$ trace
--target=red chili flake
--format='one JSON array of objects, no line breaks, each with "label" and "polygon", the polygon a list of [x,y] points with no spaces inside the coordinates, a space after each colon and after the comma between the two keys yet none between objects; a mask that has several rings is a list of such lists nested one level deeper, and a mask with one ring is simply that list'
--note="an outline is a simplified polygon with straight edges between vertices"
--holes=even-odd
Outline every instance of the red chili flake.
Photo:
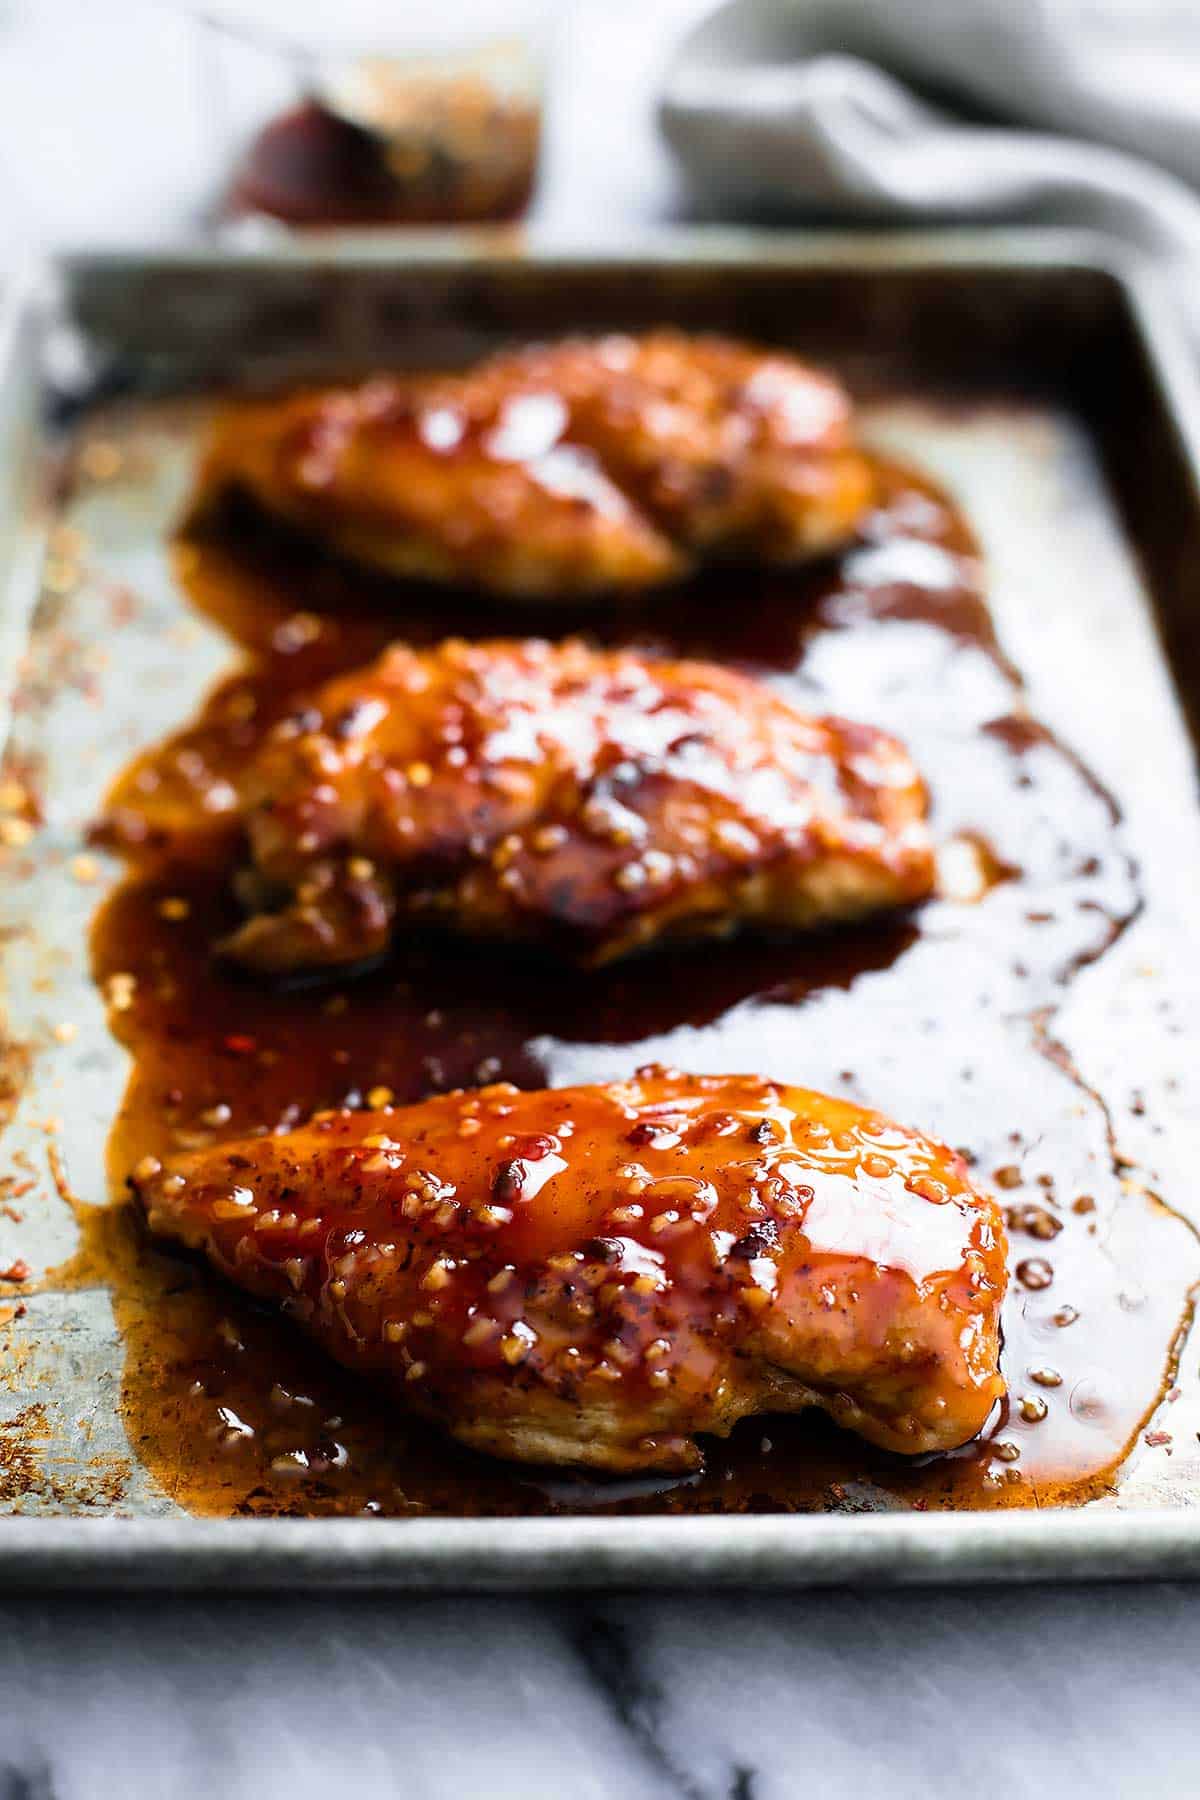
[{"label": "red chili flake", "polygon": [[31,1274],[30,1266],[20,1257],[12,1261],[7,1268],[0,1270],[0,1279],[15,1282],[24,1282],[28,1280]]},{"label": "red chili flake", "polygon": [[619,1239],[600,1237],[595,1237],[585,1242],[582,1247],[585,1254],[607,1264],[620,1262],[623,1254],[623,1245]]},{"label": "red chili flake", "polygon": [[1160,1430],[1153,1430],[1145,1433],[1144,1441],[1149,1447],[1170,1447],[1173,1442],[1172,1433]]},{"label": "red chili flake", "polygon": [[730,1260],[751,1260],[762,1256],[779,1243],[778,1225],[773,1218],[765,1218],[752,1224],[744,1235],[731,1246],[727,1254]]},{"label": "red chili flake", "polygon": [[492,1196],[501,1205],[509,1205],[521,1198],[525,1178],[527,1171],[524,1163],[517,1159],[510,1159],[501,1164],[496,1171],[492,1183]]},{"label": "red chili flake", "polygon": [[253,1053],[256,1048],[256,1038],[243,1034],[230,1034],[223,1039],[223,1047],[232,1054],[239,1055],[248,1055]]},{"label": "red chili flake", "polygon": [[526,1134],[515,1138],[511,1147],[512,1161],[538,1161],[555,1154],[561,1149],[561,1143],[557,1136],[546,1134]]}]

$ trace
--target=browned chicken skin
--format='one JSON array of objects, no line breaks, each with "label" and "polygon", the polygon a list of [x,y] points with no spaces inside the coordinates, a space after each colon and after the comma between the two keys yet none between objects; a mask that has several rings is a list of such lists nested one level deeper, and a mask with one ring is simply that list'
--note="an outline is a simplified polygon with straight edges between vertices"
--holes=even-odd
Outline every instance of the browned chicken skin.
[{"label": "browned chicken skin", "polygon": [[732,557],[785,564],[847,543],[875,496],[871,465],[852,440],[850,401],[838,383],[789,356],[720,339],[661,332],[578,340],[501,354],[460,375],[377,378],[358,388],[331,389],[240,410],[220,425],[207,466],[208,485],[235,484],[250,492],[263,508],[354,559],[397,573],[531,598],[646,588],[679,579],[704,560]]},{"label": "browned chicken skin", "polygon": [[256,912],[224,947],[248,966],[275,972],[358,961],[382,952],[400,918],[443,921],[467,933],[534,940],[585,961],[603,961],[663,938],[729,930],[742,921],[795,929],[914,901],[931,891],[933,868],[922,783],[902,746],[878,730],[834,718],[808,718],[763,684],[719,666],[534,641],[451,642],[424,653],[393,645],[372,668],[328,683],[308,710],[278,726],[245,780],[243,809],[254,863],[243,896]]},{"label": "browned chicken skin", "polygon": [[302,1129],[142,1163],[130,1178],[153,1232],[204,1252],[221,1272],[252,1293],[275,1301],[341,1363],[387,1380],[408,1405],[471,1446],[510,1458],[615,1470],[692,1468],[700,1461],[695,1433],[726,1434],[743,1415],[817,1406],[876,1445],[910,1455],[954,1448],[980,1432],[1005,1385],[998,1371],[999,1311],[1006,1283],[1003,1227],[995,1202],[972,1186],[961,1158],[942,1146],[848,1102],[750,1077],[696,1077],[650,1068],[628,1083],[523,1093],[505,1084],[372,1113],[323,1113]]}]

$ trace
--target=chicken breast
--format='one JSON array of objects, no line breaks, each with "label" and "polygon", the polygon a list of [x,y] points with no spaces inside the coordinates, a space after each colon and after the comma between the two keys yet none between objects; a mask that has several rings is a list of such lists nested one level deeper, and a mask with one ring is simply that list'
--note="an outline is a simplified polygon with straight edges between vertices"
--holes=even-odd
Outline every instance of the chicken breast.
[{"label": "chicken breast", "polygon": [[817,1407],[879,1447],[909,1455],[952,1449],[978,1434],[1005,1388],[998,1366],[1000,1308],[1006,1281],[1002,1217],[951,1150],[851,1103],[753,1077],[692,1076],[649,1068],[627,1083],[532,1092],[499,1085],[372,1113],[321,1113],[306,1128],[142,1163],[130,1179],[153,1233],[202,1252],[225,1277],[279,1306],[345,1366],[380,1378],[403,1403],[475,1448],[516,1460],[613,1470],[688,1470],[701,1462],[695,1434],[725,1435],[746,1414]]},{"label": "chicken breast", "polygon": [[206,467],[205,486],[239,485],[269,512],[353,559],[396,573],[529,598],[643,589],[677,580],[712,557],[786,564],[847,543],[875,497],[871,465],[852,440],[850,400],[837,382],[789,356],[718,339],[662,331],[643,336],[576,340],[499,355],[460,375],[377,378],[357,388],[329,389],[240,410],[220,424]]},{"label": "chicken breast", "polygon": [[793,930],[912,902],[930,892],[934,874],[923,784],[901,744],[881,732],[836,718],[810,718],[756,680],[715,665],[593,650],[580,643],[449,641],[427,652],[393,645],[373,667],[329,683],[306,709],[276,727],[244,783],[244,814],[253,867],[241,890],[255,914],[223,946],[236,960],[269,973],[349,963],[380,954],[399,920],[439,921],[467,933],[535,941],[583,961],[601,962],[666,938],[729,931],[743,921]]}]

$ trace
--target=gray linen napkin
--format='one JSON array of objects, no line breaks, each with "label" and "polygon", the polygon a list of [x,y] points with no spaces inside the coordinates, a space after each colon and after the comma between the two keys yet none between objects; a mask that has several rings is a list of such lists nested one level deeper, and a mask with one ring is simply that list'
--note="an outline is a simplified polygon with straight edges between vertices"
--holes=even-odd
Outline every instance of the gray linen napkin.
[{"label": "gray linen napkin", "polygon": [[665,75],[658,118],[698,206],[728,216],[892,221],[1030,219],[1083,223],[1114,232],[1158,256],[1175,276],[1174,289],[1200,332],[1200,200],[1186,183],[1200,184],[1200,5],[1192,0],[781,0],[730,0],[693,29],[676,51]]}]

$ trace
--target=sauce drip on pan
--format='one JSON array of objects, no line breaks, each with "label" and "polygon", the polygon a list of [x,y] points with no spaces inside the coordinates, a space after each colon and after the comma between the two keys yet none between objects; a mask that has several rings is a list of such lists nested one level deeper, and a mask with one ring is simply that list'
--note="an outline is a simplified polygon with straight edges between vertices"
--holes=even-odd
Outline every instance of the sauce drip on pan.
[{"label": "sauce drip on pan", "polygon": [[[524,1086],[615,1078],[654,1058],[699,1071],[751,1070],[845,1093],[958,1143],[1008,1208],[1013,1270],[1003,1353],[1011,1397],[980,1442],[919,1466],[873,1450],[815,1417],[748,1422],[709,1452],[702,1476],[619,1484],[506,1467],[457,1449],[352,1378],[202,1268],[149,1246],[126,1207],[82,1209],[83,1245],[64,1279],[109,1281],[126,1347],[124,1414],[136,1452],[180,1504],[205,1513],[528,1513],[561,1509],[689,1511],[1030,1504],[1102,1493],[1163,1387],[1178,1329],[1178,1287],[1158,1279],[1189,1228],[1127,1181],[1101,1100],[1078,1080],[1053,1038],[1054,1009],[1075,972],[1110,946],[1139,904],[1113,804],[1083,767],[1024,711],[1019,679],[996,647],[970,533],[948,502],[929,485],[895,468],[866,542],[816,572],[717,574],[640,606],[503,612],[442,590],[418,591],[349,571],[230,506],[193,524],[177,544],[177,572],[192,601],[252,654],[189,728],[139,759],[116,785],[110,814],[133,867],[95,922],[94,969],[135,1067],[109,1146],[114,1188],[143,1156],[292,1124],[322,1106],[410,1101],[436,1089],[508,1078]],[[776,682],[811,710],[839,710],[900,734],[930,782],[945,894],[916,915],[799,941],[734,941],[579,975],[506,949],[406,939],[368,976],[273,989],[214,964],[208,948],[238,917],[227,877],[237,849],[222,786],[299,690],[368,658],[393,636],[420,642],[501,630],[594,636],[731,661]],[[169,794],[213,825],[202,866],[165,866],[139,832],[146,803]]]}]

